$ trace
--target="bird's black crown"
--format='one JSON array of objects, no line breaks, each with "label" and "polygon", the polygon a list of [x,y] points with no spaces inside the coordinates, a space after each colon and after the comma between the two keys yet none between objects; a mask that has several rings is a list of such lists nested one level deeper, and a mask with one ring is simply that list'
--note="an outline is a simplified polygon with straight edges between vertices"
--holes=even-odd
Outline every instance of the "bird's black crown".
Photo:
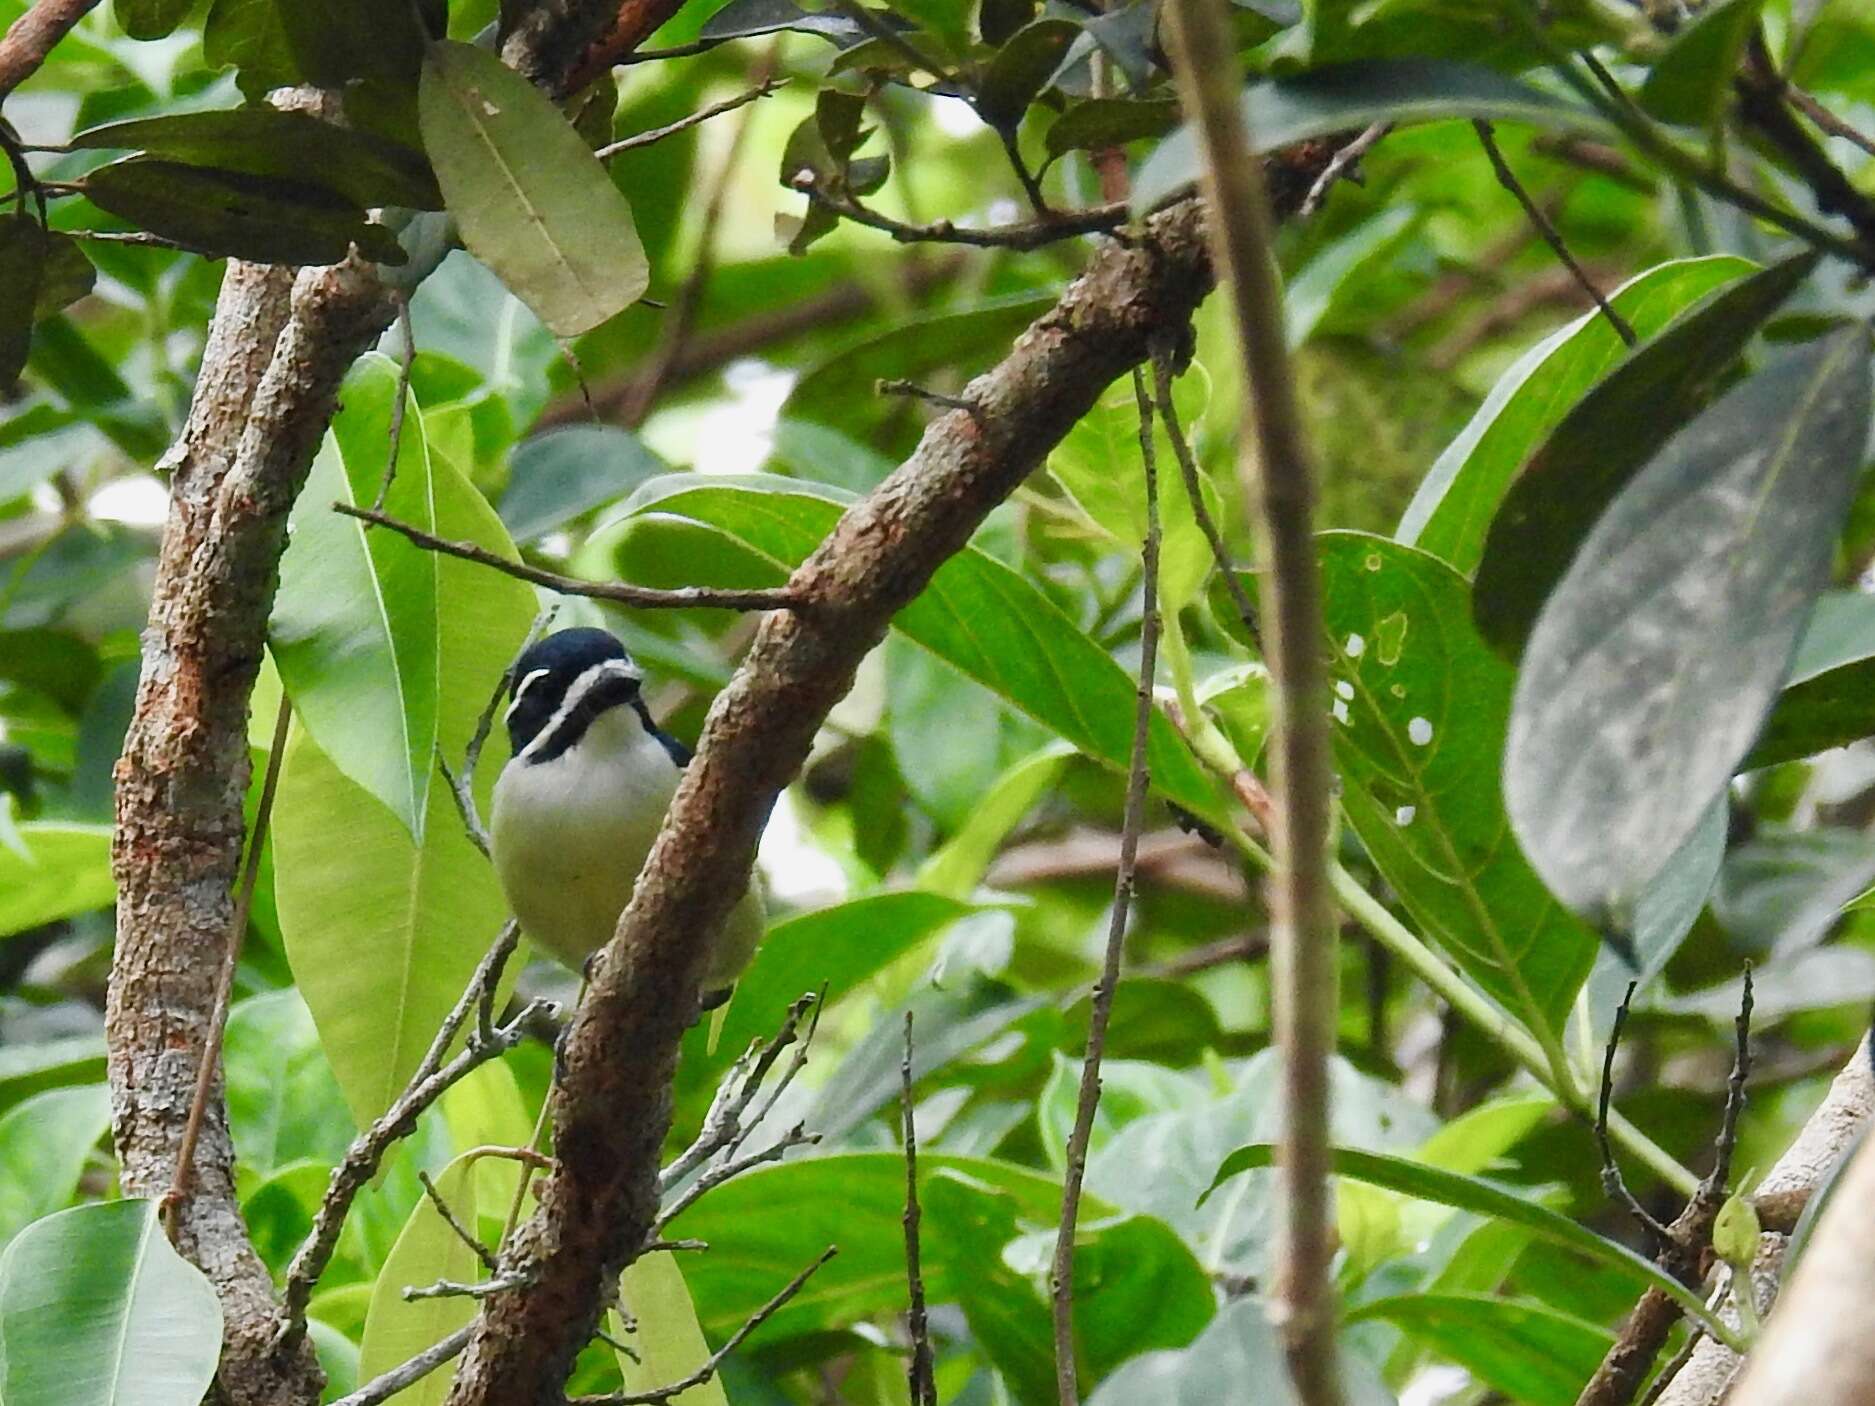
[{"label": "bird's black crown", "polygon": [[[537,762],[551,760],[575,744],[593,719],[614,706],[631,705],[642,709],[637,672],[624,646],[606,630],[593,628],[569,628],[545,637],[526,651],[516,663],[509,685],[513,700],[505,716],[513,753],[518,757],[539,739],[528,759]],[[552,736],[541,735],[551,724]],[[621,667],[601,669],[606,663]]]}]

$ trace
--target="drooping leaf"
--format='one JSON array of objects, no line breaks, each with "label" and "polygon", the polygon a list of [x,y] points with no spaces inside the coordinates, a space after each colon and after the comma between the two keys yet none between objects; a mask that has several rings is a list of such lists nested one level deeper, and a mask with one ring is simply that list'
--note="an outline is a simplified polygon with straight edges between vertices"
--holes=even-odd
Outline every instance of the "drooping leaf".
[{"label": "drooping leaf", "polygon": [[122,1200],[76,1207],[36,1221],[13,1239],[0,1259],[0,1393],[11,1406],[197,1406],[213,1380],[222,1340],[221,1306],[207,1279],[168,1244],[153,1200]]},{"label": "drooping leaf", "polygon": [[[1386,121],[1398,124],[1460,118],[1488,118],[1575,130],[1600,128],[1603,119],[1581,105],[1544,92],[1488,68],[1450,59],[1379,59],[1336,65],[1285,78],[1259,81],[1247,86],[1241,103],[1249,131],[1259,151],[1273,151],[1296,142]],[[1131,197],[1134,210],[1150,210],[1198,179],[1201,161],[1192,131],[1184,125],[1157,148],[1137,172]]]},{"label": "drooping leaf", "polygon": [[1527,852],[1552,889],[1573,906],[1603,922],[1627,926],[1642,890],[1692,830],[1746,753],[1783,678],[1813,602],[1825,585],[1835,538],[1852,494],[1869,432],[1870,395],[1867,333],[1851,327],[1779,356],[1683,428],[1628,485],[1593,529],[1536,621],[1517,684],[1504,770],[1506,805]]},{"label": "drooping leaf", "polygon": [[[1606,319],[1598,312],[1579,317],[1520,357],[1498,381],[1468,425],[1436,460],[1401,519],[1397,539],[1438,555],[1466,574],[1478,569],[1494,516],[1508,516],[1514,509],[1499,509],[1519,470],[1590,388],[1625,356],[1625,347]],[[1614,291],[1610,302],[1642,338],[1653,337],[1675,316],[1711,293],[1752,273],[1751,264],[1730,255],[1667,262],[1636,277]],[[1696,338],[1688,332],[1670,342],[1664,334],[1635,355],[1631,364],[1677,366],[1683,337],[1702,350],[1715,347],[1720,327],[1704,322]],[[1758,323],[1734,313],[1720,325],[1741,328],[1727,344],[1722,367]]]},{"label": "drooping leaf", "polygon": [[35,321],[52,317],[92,291],[97,280],[97,270],[76,238],[56,230],[48,230],[46,237],[48,242],[33,311]]},{"label": "drooping leaf", "polygon": [[[1699,1323],[1713,1321],[1702,1298],[1627,1246],[1603,1237],[1563,1215],[1484,1178],[1445,1171],[1400,1157],[1336,1146],[1331,1153],[1334,1174],[1411,1196],[1525,1227],[1541,1237],[1587,1256],[1597,1263],[1617,1268],[1674,1299]],[[1221,1163],[1205,1197],[1209,1198],[1239,1174],[1274,1165],[1274,1144],[1262,1143],[1240,1147]]]},{"label": "drooping leaf", "polygon": [[396,266],[407,258],[388,228],[368,221],[362,208],[324,186],[290,178],[256,176],[138,155],[90,171],[79,183],[85,195],[100,208],[203,255],[291,265],[327,265],[343,261],[354,244],[370,259]]},{"label": "drooping leaf", "polygon": [[1498,788],[1497,765],[1507,733],[1512,672],[1475,634],[1466,584],[1454,569],[1428,554],[1366,534],[1331,532],[1318,537],[1333,685],[1334,747],[1344,783],[1342,806],[1352,828],[1416,922],[1490,995],[1536,1027],[1558,1030],[1596,956],[1596,935],[1548,894],[1514,839]]},{"label": "drooping leaf", "polygon": [[958,899],[964,898],[979,884],[1006,837],[1055,783],[1073,749],[1055,741],[1007,769],[980,798],[967,821],[918,869],[917,884],[920,889]]},{"label": "drooping leaf", "polygon": [[102,1083],[49,1090],[22,1101],[0,1117],[0,1244],[5,1244],[35,1220],[66,1208],[71,1202],[88,1159],[109,1127],[109,1091]]},{"label": "drooping leaf", "polygon": [[114,0],[113,12],[117,22],[132,40],[149,41],[166,37],[186,18],[195,0]]},{"label": "drooping leaf", "polygon": [[[1487,527],[1475,513],[1461,535],[1468,544],[1460,568],[1476,567],[1473,613],[1488,641],[1513,658],[1518,654],[1544,601],[1602,511],[1680,426],[1708,401],[1753,335],[1815,267],[1816,256],[1804,253],[1711,292],[1572,403],[1550,400],[1554,410],[1524,440],[1516,453],[1529,461],[1520,476],[1490,499],[1495,512]],[[1562,368],[1544,365],[1542,395]],[[1672,302],[1683,307],[1698,285],[1693,281]],[[1726,259],[1695,261],[1716,271]],[[1439,554],[1440,547],[1422,538],[1421,545]]]},{"label": "drooping leaf", "polygon": [[1801,758],[1875,734],[1875,599],[1858,592],[1836,592],[1820,597],[1802,636],[1785,687],[1741,769],[1750,770]]},{"label": "drooping leaf", "polygon": [[1487,1294],[1441,1294],[1417,1292],[1370,1300],[1349,1311],[1343,1322],[1385,1321],[1397,1327],[1437,1355],[1460,1366],[1510,1400],[1530,1406],[1570,1406],[1613,1345],[1615,1336],[1609,1330],[1534,1300],[1507,1300]]},{"label": "drooping leaf", "polygon": [[570,426],[525,440],[513,452],[508,487],[499,504],[502,520],[516,541],[530,542],[608,501],[624,496],[647,478],[668,470],[668,466],[633,433],[614,426]]},{"label": "drooping leaf", "polygon": [[[343,404],[294,511],[270,632],[273,654],[295,708],[327,757],[350,779],[387,805],[421,844],[430,793],[443,786],[436,762],[438,747],[453,766],[459,762],[472,728],[534,613],[533,593],[525,584],[473,564],[418,549],[401,536],[331,511],[334,500],[361,506],[373,502],[383,481],[398,374],[390,360],[376,355],[363,359],[345,385]],[[470,540],[511,559],[515,550],[488,505],[453,465],[430,453],[420,416],[407,413],[400,438],[397,473],[384,505],[387,513],[448,538]],[[496,736],[483,763],[487,778],[505,761],[505,743]]]},{"label": "drooping leaf", "polygon": [[[108,906],[114,900],[115,890],[110,861],[111,826],[49,821],[20,823],[9,836],[0,836],[0,937],[27,931],[67,917]],[[7,843],[7,837],[18,841],[20,849]]]},{"label": "drooping leaf", "polygon": [[[967,549],[941,567],[924,593],[896,617],[893,627],[1100,762],[1123,771],[1130,757],[1134,684],[1123,669],[1017,572],[979,551]],[[647,484],[633,499],[629,512],[682,518],[707,525],[745,547],[750,570],[766,564],[768,579],[777,584],[824,539],[842,512],[838,501],[810,494],[790,480],[777,487],[720,479],[673,476]],[[1167,720],[1155,714],[1147,751],[1153,784],[1169,798],[1200,815],[1219,816],[1222,800]]]},{"label": "drooping leaf", "polygon": [[543,93],[487,51],[447,40],[431,46],[424,61],[419,101],[424,144],[467,249],[494,270],[558,337],[573,337],[599,325],[641,297],[648,284],[648,265],[625,198],[573,128]]},{"label": "drooping leaf", "polygon": [[1698,9],[1654,62],[1636,97],[1641,107],[1662,121],[1705,128],[1715,125],[1730,97],[1741,53],[1762,6],[1762,0],[1717,0]]},{"label": "drooping leaf", "polygon": [[1031,102],[1038,96],[1066,55],[1069,47],[1081,33],[1081,25],[1067,19],[1044,17],[1025,26],[1000,47],[986,69],[978,87],[975,104],[979,116],[991,126],[1013,133]]},{"label": "drooping leaf", "polygon": [[202,111],[108,123],[79,132],[68,144],[79,149],[132,149],[172,160],[258,176],[309,182],[328,187],[360,207],[396,205],[428,210],[441,209],[443,199],[423,154],[360,130],[327,123],[307,113],[257,106],[221,111]]},{"label": "drooping leaf", "polygon": [[[405,1287],[426,1287],[443,1279],[470,1284],[486,1276],[482,1264],[426,1196],[418,1201],[376,1280],[364,1326],[359,1358],[359,1376],[367,1381],[405,1362],[474,1318],[477,1301],[463,1296],[403,1300]],[[436,1191],[464,1227],[477,1227],[479,1217],[475,1160],[460,1156],[435,1178]],[[399,1406],[440,1406],[454,1380],[454,1371],[447,1365],[397,1395]]]},{"label": "drooping leaf", "polygon": [[47,242],[42,226],[28,216],[16,213],[0,217],[0,394],[10,393],[26,364],[31,345],[33,324],[46,260]]},{"label": "drooping leaf", "polygon": [[[652,1391],[689,1377],[710,1358],[710,1348],[701,1331],[678,1253],[641,1255],[619,1278],[619,1306],[635,1320],[635,1330],[626,1335],[614,1316],[613,1335],[633,1349],[633,1357],[618,1351],[616,1357],[626,1393]],[[730,1406],[719,1377],[670,1398],[674,1406]]]},{"label": "drooping leaf", "polygon": [[1098,149],[1163,135],[1177,124],[1177,104],[1171,99],[1092,98],[1070,108],[1050,126],[1043,140],[1051,158],[1057,158],[1070,151]]}]

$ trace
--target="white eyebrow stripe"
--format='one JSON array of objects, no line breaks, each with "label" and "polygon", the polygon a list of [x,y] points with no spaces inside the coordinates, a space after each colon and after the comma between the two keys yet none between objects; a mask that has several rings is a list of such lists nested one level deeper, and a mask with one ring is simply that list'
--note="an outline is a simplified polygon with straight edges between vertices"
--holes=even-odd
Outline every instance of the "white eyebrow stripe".
[{"label": "white eyebrow stripe", "polygon": [[538,680],[549,675],[552,670],[545,668],[540,668],[529,672],[513,689],[512,701],[504,713],[504,721],[510,719],[515,709],[519,706],[526,691]]},{"label": "white eyebrow stripe", "polygon": [[641,683],[642,677],[626,659],[608,659],[586,669],[569,685],[558,708],[548,721],[521,752],[517,760],[526,761],[553,739],[559,728],[583,700],[584,696],[608,676],[621,676]]}]

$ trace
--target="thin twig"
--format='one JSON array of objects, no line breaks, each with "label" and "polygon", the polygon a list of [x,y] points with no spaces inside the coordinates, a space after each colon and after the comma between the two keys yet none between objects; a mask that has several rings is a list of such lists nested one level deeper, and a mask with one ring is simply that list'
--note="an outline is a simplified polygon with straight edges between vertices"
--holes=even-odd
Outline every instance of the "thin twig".
[{"label": "thin twig", "polygon": [[913,1013],[908,1009],[905,1014],[903,1059],[901,1065],[902,1126],[906,1168],[906,1206],[902,1219],[905,1242],[909,1301],[908,1322],[911,1350],[907,1371],[910,1406],[937,1406],[934,1366],[921,1265],[920,1240],[921,1213],[918,1200],[916,1131],[912,1093],[913,1035]]},{"label": "thin twig", "polygon": [[1283,297],[1273,251],[1272,217],[1263,175],[1237,99],[1241,81],[1223,0],[1177,0],[1169,6],[1178,91],[1205,153],[1201,173],[1221,282],[1227,285],[1245,380],[1239,462],[1246,504],[1268,560],[1261,593],[1274,700],[1272,945],[1276,1042],[1282,1053],[1283,1122],[1280,1139],[1283,1214],[1278,1230],[1275,1310],[1291,1377],[1303,1406],[1330,1406],[1341,1401],[1333,1279],[1332,1197],[1329,1188],[1330,1067],[1338,1016],[1338,947],[1328,841],[1332,802],[1322,595],[1313,529],[1314,475],[1305,443],[1283,328]]},{"label": "thin twig", "polygon": [[1300,218],[1310,218],[1320,210],[1333,186],[1345,179],[1359,183],[1358,163],[1373,147],[1393,130],[1394,122],[1380,121],[1372,124],[1336,152],[1316,179],[1298,209]]},{"label": "thin twig", "polygon": [[331,1406],[378,1406],[462,1353],[473,1333],[476,1324],[472,1321],[399,1366],[373,1380],[357,1390],[335,1401]]},{"label": "thin twig", "polygon": [[1016,129],[998,126],[996,130],[1008,160],[1024,191],[1033,212],[1038,220],[1049,220],[1055,216],[1047,201],[1038,179],[1028,166],[1021,154],[1017,140]]},{"label": "thin twig", "polygon": [[612,601],[637,608],[715,608],[758,611],[811,608],[811,603],[788,587],[748,589],[681,588],[666,590],[636,586],[621,582],[594,582],[550,572],[508,559],[468,541],[445,539],[378,511],[334,501],[333,511],[397,532],[421,548],[476,563],[563,594]]},{"label": "thin twig", "polygon": [[145,231],[119,231],[75,229],[60,231],[72,238],[89,242],[108,243],[157,248],[186,253],[200,253],[198,247]]},{"label": "thin twig", "polygon": [[171,1186],[162,1203],[166,1231],[174,1239],[181,1207],[187,1197],[194,1170],[194,1155],[207,1112],[215,1076],[220,1064],[235,976],[252,908],[261,856],[264,848],[292,715],[291,700],[282,692],[253,829],[249,839],[240,890],[234,907],[227,949],[186,1122],[179,1143],[177,1163]]},{"label": "thin twig", "polygon": [[1126,222],[1129,212],[1125,203],[1107,204],[1077,211],[1054,211],[1049,218],[1023,223],[978,228],[958,225],[946,219],[918,225],[899,221],[863,205],[849,195],[823,188],[811,171],[798,172],[789,184],[813,202],[853,222],[884,232],[900,243],[944,243],[1028,251],[1070,238],[1113,231]]},{"label": "thin twig", "polygon": [[965,397],[956,396],[925,387],[903,378],[885,378],[875,381],[875,392],[881,395],[900,396],[920,400],[945,409],[962,411],[979,421],[983,414],[981,407]]},{"label": "thin twig", "polygon": [[[499,677],[466,745],[460,771],[452,771],[438,743],[436,756],[438,767],[448,785],[469,839],[486,858],[491,854],[492,840],[480,814],[473,790],[476,770],[502,699],[512,684],[519,661],[543,636],[557,613],[557,605],[550,605],[537,613],[508,667]],[[481,1020],[481,1029],[488,1030],[492,1012],[485,1008]],[[483,993],[492,1006],[493,987]]]},{"label": "thin twig", "polygon": [[808,1133],[803,1123],[797,1123],[773,1143],[756,1152],[740,1157],[732,1157],[704,1171],[692,1182],[668,1201],[660,1211],[655,1227],[660,1230],[710,1191],[754,1168],[776,1162],[796,1147],[816,1145],[820,1140],[819,1133]]},{"label": "thin twig", "polygon": [[811,1276],[838,1253],[838,1246],[830,1245],[820,1256],[800,1272],[779,1292],[745,1321],[703,1365],[678,1382],[643,1393],[623,1393],[572,1398],[568,1406],[660,1406],[685,1392],[710,1382],[723,1362],[748,1336],[753,1330],[768,1319],[797,1294]]},{"label": "thin twig", "polygon": [[875,39],[894,49],[915,68],[929,73],[943,82],[954,84],[956,80],[947,70],[912,44],[905,36],[859,0],[835,0],[836,8]]},{"label": "thin twig", "polygon": [[1263,648],[1255,607],[1242,583],[1222,535],[1204,500],[1201,471],[1176,411],[1173,393],[1173,376],[1171,347],[1162,343],[1153,356],[1155,405],[1160,424],[1165,430],[1179,466],[1194,518],[1208,543],[1227,590],[1254,647],[1261,655]]},{"label": "thin twig", "polygon": [[498,1271],[499,1266],[495,1255],[474,1235],[464,1226],[439,1192],[428,1172],[420,1169],[417,1173],[419,1182],[433,1206],[449,1228],[456,1234],[460,1241],[473,1251],[486,1268],[493,1272]]},{"label": "thin twig", "polygon": [[400,360],[395,395],[390,414],[386,465],[378,490],[371,506],[374,511],[382,511],[395,478],[410,394],[410,385],[416,351],[414,329],[411,317],[409,299],[401,294],[393,294],[398,324],[403,340],[403,354]]},{"label": "thin twig", "polygon": [[399,1293],[404,1302],[455,1297],[479,1299],[520,1287],[529,1282],[529,1276],[519,1271],[497,1275],[487,1280],[475,1282],[440,1280],[425,1286],[405,1286]]},{"label": "thin twig", "polygon": [[1570,251],[1555,226],[1518,180],[1496,143],[1491,122],[1475,118],[1472,124],[1489,159],[1499,184],[1512,194],[1542,238],[1589,296],[1625,345],[1635,347],[1639,340],[1631,325],[1611,304]]},{"label": "thin twig", "polygon": [[1783,91],[1786,100],[1820,129],[1830,135],[1843,138],[1870,155],[1875,155],[1875,140],[1826,108],[1813,96],[1806,91],[1786,82]]},{"label": "thin twig", "polygon": [[1626,1185],[1614,1152],[1608,1129],[1612,1095],[1614,1062],[1638,983],[1630,982],[1614,1014],[1610,1033],[1605,1048],[1597,1114],[1594,1129],[1602,1160],[1601,1181],[1605,1193],[1625,1210],[1645,1231],[1656,1254],[1660,1253],[1669,1241],[1669,1229],[1646,1210]]},{"label": "thin twig", "polygon": [[601,161],[651,146],[667,138],[700,125],[717,116],[722,115],[754,102],[786,86],[786,78],[766,77],[756,86],[734,97],[711,105],[672,123],[619,140],[598,149],[594,154]]},{"label": "thin twig", "polygon": [[1117,987],[1134,889],[1138,846],[1148,780],[1147,754],[1159,633],[1157,594],[1159,539],[1157,477],[1152,436],[1152,407],[1143,371],[1135,367],[1132,379],[1138,411],[1146,510],[1146,530],[1142,551],[1143,568],[1141,650],[1120,853],[1101,976],[1091,995],[1089,1032],[1084,1052],[1075,1118],[1067,1146],[1061,1212],[1051,1265],[1050,1281],[1057,1390],[1061,1406],[1076,1406],[1079,1400],[1073,1325],[1073,1267],[1076,1224],[1095,1114],[1101,1093],[1100,1067]]}]

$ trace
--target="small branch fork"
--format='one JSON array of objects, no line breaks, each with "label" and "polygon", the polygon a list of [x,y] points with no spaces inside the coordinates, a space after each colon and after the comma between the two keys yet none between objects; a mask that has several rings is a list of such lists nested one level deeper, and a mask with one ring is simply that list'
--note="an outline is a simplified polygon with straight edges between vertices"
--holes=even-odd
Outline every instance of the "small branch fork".
[{"label": "small branch fork", "polygon": [[1298,209],[1298,215],[1306,220],[1320,211],[1332,187],[1344,179],[1361,184],[1358,173],[1359,161],[1393,130],[1395,124],[1388,120],[1373,123],[1336,152],[1316,179]]},{"label": "small branch fork", "polygon": [[508,559],[469,541],[442,538],[374,509],[334,501],[332,511],[397,532],[422,549],[469,561],[563,594],[610,601],[636,608],[691,608],[708,607],[747,611],[800,610],[811,607],[811,602],[788,587],[733,590],[697,587],[663,590],[617,582],[594,582],[559,574]]},{"label": "small branch fork", "polygon": [[[1626,1186],[1616,1161],[1608,1130],[1614,1061],[1636,988],[1632,982],[1618,1007],[1605,1051],[1596,1132],[1602,1158],[1602,1182],[1609,1195],[1637,1219],[1652,1240],[1659,1267],[1691,1287],[1702,1279],[1704,1251],[1710,1243],[1714,1222],[1725,1203],[1739,1119],[1746,1102],[1746,1084],[1750,1071],[1749,1034],[1753,1000],[1750,966],[1746,966],[1739,1012],[1735,1021],[1735,1055],[1711,1169],[1675,1220],[1666,1226],[1647,1213]],[[1625,1320],[1616,1341],[1578,1397],[1577,1406],[1625,1406],[1634,1401],[1682,1311],[1678,1303],[1660,1290],[1648,1289]],[[1671,1363],[1659,1381],[1669,1380],[1678,1367]]]}]

